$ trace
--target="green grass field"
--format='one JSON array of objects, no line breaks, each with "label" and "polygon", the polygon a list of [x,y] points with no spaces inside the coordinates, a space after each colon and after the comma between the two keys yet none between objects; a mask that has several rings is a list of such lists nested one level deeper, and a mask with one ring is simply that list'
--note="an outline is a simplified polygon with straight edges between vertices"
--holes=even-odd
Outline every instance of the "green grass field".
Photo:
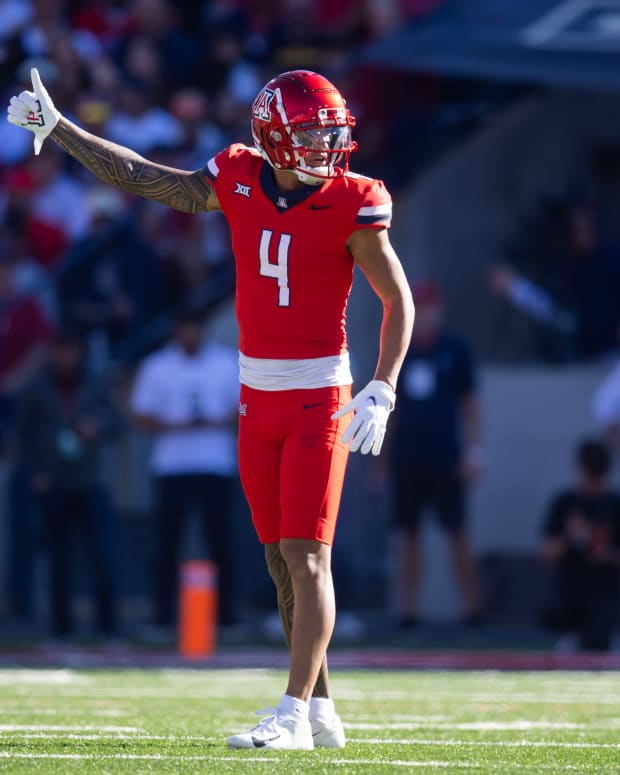
[{"label": "green grass field", "polygon": [[335,672],[332,682],[350,741],[344,750],[293,752],[230,751],[225,744],[225,736],[255,724],[252,711],[276,701],[283,687],[284,673],[270,670],[87,670],[0,670],[0,773],[140,773],[277,775],[281,773],[363,774],[448,772],[511,773],[620,773],[620,673],[370,672]]}]

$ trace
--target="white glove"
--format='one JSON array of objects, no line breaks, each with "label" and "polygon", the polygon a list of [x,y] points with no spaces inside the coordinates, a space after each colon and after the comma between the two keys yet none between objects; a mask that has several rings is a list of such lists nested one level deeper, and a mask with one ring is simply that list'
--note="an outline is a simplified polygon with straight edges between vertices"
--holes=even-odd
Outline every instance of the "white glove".
[{"label": "white glove", "polygon": [[11,98],[7,111],[7,120],[14,125],[25,127],[34,133],[34,155],[39,155],[43,142],[56,125],[61,115],[56,109],[48,93],[43,85],[37,67],[32,67],[31,72],[31,78],[34,92],[23,91],[18,95]]},{"label": "white glove", "polygon": [[349,445],[352,453],[361,448],[361,454],[367,454],[371,451],[376,457],[380,453],[386,430],[389,414],[394,408],[396,396],[393,390],[387,383],[377,380],[372,380],[343,407],[332,415],[332,419],[337,419],[351,412],[355,413],[342,437],[342,442]]}]

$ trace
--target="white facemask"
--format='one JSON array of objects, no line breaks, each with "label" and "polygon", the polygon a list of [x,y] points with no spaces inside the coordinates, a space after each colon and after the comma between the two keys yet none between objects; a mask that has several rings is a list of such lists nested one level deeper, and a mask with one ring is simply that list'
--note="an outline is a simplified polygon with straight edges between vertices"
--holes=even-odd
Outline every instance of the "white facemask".
[{"label": "white facemask", "polygon": [[[301,152],[295,151],[296,168],[294,171],[300,181],[309,185],[318,185],[323,183],[326,178],[334,177],[334,167],[340,158],[340,151],[344,148],[348,148],[351,144],[351,133],[349,125],[338,127],[322,127],[305,130],[298,130],[292,133],[291,138],[294,147],[303,148]],[[316,154],[326,154],[325,164],[317,164],[312,162],[312,155]]]}]

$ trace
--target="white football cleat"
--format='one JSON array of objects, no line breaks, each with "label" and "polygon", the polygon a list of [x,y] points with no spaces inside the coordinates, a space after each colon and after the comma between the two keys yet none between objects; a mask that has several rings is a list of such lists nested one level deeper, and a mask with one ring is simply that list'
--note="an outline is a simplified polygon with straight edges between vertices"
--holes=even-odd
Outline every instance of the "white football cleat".
[{"label": "white football cleat", "polygon": [[310,721],[311,725],[312,735],[315,747],[336,748],[344,748],[346,743],[344,728],[341,718],[336,714],[330,722],[315,720]]},{"label": "white football cleat", "polygon": [[288,750],[310,750],[314,748],[312,729],[308,719],[291,715],[281,715],[272,709],[265,711],[258,711],[256,715],[262,715],[266,712],[273,714],[263,719],[253,728],[248,732],[229,737],[227,741],[229,747],[239,749]]}]

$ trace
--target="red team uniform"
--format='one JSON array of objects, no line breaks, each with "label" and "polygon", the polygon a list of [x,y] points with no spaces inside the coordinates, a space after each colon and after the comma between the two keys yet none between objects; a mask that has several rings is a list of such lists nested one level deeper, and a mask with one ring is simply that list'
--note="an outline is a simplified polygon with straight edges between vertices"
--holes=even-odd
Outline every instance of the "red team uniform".
[{"label": "red team uniform", "polygon": [[347,419],[331,420],[331,415],[352,398],[346,332],[346,307],[352,284],[354,261],[346,243],[356,229],[382,229],[391,223],[391,198],[382,182],[349,172],[284,194],[276,186],[271,168],[258,151],[237,143],[223,150],[208,162],[205,173],[213,187],[230,228],[236,265],[236,310],[240,333],[239,343],[241,384],[239,443],[240,476],[260,541],[273,544],[283,538],[311,539],[332,544],[349,447],[339,441]]},{"label": "red team uniform", "polygon": [[[379,455],[395,397],[394,388],[413,314],[404,276],[388,240],[368,233],[352,236],[360,229],[382,230],[391,224],[391,199],[382,182],[348,172],[349,155],[358,148],[350,133],[356,122],[339,91],[323,75],[296,69],[269,80],[253,102],[251,124],[256,148],[233,144],[208,161],[204,171],[189,172],[160,167],[104,142],[63,121],[57,141],[103,180],[188,212],[220,208],[229,222],[237,272],[236,309],[240,332],[239,345],[240,396],[239,461],[241,480],[260,541],[265,544],[267,565],[278,590],[278,605],[292,656],[288,688],[276,709],[248,732],[228,737],[230,748],[308,750],[317,747],[343,748],[347,738],[330,694],[324,657],[335,619],[330,547],[333,540],[349,450]],[[345,323],[355,261],[353,252],[385,306],[380,355],[375,376],[353,399]],[[34,131],[35,154],[61,119],[34,68],[31,72],[34,90],[10,98],[8,121]]]}]

